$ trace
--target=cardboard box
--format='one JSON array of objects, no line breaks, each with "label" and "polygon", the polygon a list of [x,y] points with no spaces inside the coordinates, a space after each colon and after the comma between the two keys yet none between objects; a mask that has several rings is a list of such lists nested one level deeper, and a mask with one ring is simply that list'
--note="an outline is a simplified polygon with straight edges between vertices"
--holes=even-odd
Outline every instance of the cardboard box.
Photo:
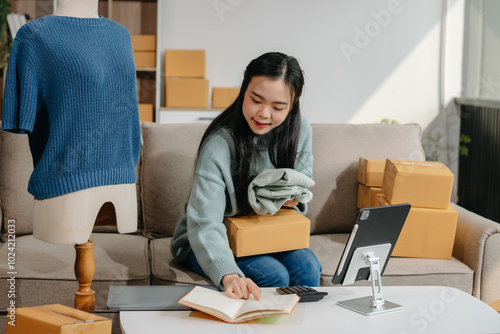
[{"label": "cardboard box", "polygon": [[220,108],[224,109],[228,107],[235,101],[239,94],[240,88],[236,87],[212,87],[212,108]]},{"label": "cardboard box", "polygon": [[384,173],[386,161],[385,159],[375,159],[359,158],[358,165],[358,182],[364,185],[371,187],[382,187]]},{"label": "cardboard box", "polygon": [[134,51],[133,54],[136,68],[152,67],[156,67],[156,52],[152,51]]},{"label": "cardboard box", "polygon": [[498,300],[494,302],[489,304],[489,306],[496,310],[496,311],[500,313],[500,300]]},{"label": "cardboard box", "polygon": [[[7,334],[25,334],[29,333],[46,334],[65,334],[74,333],[97,334],[110,334],[112,329],[112,323],[111,319],[106,318],[58,304],[54,304],[32,307],[16,308],[15,317],[15,326],[7,324]],[[10,321],[8,316],[6,322]]]},{"label": "cardboard box", "polygon": [[[412,206],[406,220],[393,251],[392,256],[397,257],[426,258],[445,259],[450,259],[452,254],[458,218],[458,212],[450,205],[445,209],[420,208]],[[382,193],[377,196],[381,205],[390,205]]]},{"label": "cardboard box", "polygon": [[236,257],[272,253],[307,248],[309,247],[310,225],[310,220],[300,213],[293,209],[281,209],[276,214],[256,215],[227,218],[224,221],[227,231],[230,247]]},{"label": "cardboard box", "polygon": [[156,51],[156,35],[131,35],[132,45],[134,51]]},{"label": "cardboard box", "polygon": [[139,113],[140,121],[143,122],[147,121],[148,122],[153,122],[154,118],[153,113],[153,104],[147,104],[139,103]]},{"label": "cardboard box", "polygon": [[208,79],[196,79],[174,78],[166,78],[166,107],[197,108],[208,108]]},{"label": "cardboard box", "polygon": [[409,203],[414,207],[421,207],[447,209],[449,205],[453,186],[454,175],[444,164],[437,162],[387,159],[385,167],[384,176],[382,187],[382,192],[387,200],[392,204]]},{"label": "cardboard box", "polygon": [[381,193],[381,188],[379,187],[369,187],[359,183],[358,188],[358,194],[357,205],[358,209],[369,207],[372,207],[379,206],[378,201],[377,195]]},{"label": "cardboard box", "polygon": [[168,78],[176,77],[183,78],[205,78],[205,50],[165,50],[165,76]]}]

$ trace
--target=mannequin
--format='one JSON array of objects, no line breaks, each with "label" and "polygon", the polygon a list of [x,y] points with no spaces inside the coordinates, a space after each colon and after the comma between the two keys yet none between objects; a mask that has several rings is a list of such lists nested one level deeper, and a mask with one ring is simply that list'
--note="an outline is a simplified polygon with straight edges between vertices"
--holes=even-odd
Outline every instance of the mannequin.
[{"label": "mannequin", "polygon": [[[30,179],[28,191],[35,196],[34,209],[33,234],[35,238],[54,244],[75,244],[76,253],[75,272],[80,288],[75,293],[75,308],[91,312],[95,309],[94,291],[89,288],[95,272],[93,254],[94,245],[89,239],[99,211],[104,204],[110,202],[114,206],[118,231],[123,234],[137,231],[137,203],[135,181],[135,172],[140,146],[140,137],[135,76],[129,31],[114,22],[98,16],[98,0],[60,0],[53,16],[37,19],[38,29],[25,29],[11,56],[14,69],[7,73],[2,126],[4,130],[19,133],[28,133],[35,169]],[[51,72],[40,70],[46,64],[53,66],[56,79],[52,82]],[[48,57],[44,46],[40,48],[34,41],[48,40]],[[64,60],[51,65],[50,59],[62,53]],[[85,54],[93,45],[97,51]],[[57,39],[53,34],[63,34],[63,38]],[[38,53],[43,62],[36,63]],[[41,30],[40,37],[31,38]],[[115,61],[117,53],[122,58]]]},{"label": "mannequin", "polygon": [[[80,244],[88,242],[98,211],[105,202],[111,202],[115,207],[118,231],[122,233],[130,233],[137,230],[137,220],[136,189],[134,184],[121,184],[119,185],[110,185],[90,188],[52,198],[41,200],[35,199],[34,208],[34,237],[47,242],[57,244]],[[60,0],[53,15],[84,18],[98,18],[98,0]]]},{"label": "mannequin", "polygon": [[54,12],[54,15],[69,16],[85,18],[98,18],[98,0],[59,0],[57,7]]}]

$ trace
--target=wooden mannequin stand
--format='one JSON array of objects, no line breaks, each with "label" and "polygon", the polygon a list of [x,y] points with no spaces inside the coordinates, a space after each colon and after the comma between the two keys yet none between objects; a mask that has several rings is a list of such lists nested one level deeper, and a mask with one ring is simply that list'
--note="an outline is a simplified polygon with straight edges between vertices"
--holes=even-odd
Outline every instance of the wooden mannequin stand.
[{"label": "wooden mannequin stand", "polygon": [[79,289],[75,291],[74,308],[91,313],[94,312],[96,302],[95,299],[95,291],[91,289],[91,285],[95,272],[94,249],[94,244],[91,240],[86,243],[75,245],[76,254],[75,265],[74,269],[76,278],[79,284]]}]

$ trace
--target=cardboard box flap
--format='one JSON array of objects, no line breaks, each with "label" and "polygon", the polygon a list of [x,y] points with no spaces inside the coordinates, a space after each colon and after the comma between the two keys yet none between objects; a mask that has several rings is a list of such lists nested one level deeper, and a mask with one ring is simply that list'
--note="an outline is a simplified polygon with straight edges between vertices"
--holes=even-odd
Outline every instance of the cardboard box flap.
[{"label": "cardboard box flap", "polygon": [[47,313],[51,313],[59,317],[63,321],[67,320],[70,323],[75,323],[75,319],[79,322],[91,322],[105,320],[109,319],[76,309],[68,307],[58,304],[50,304],[52,305],[39,306],[40,309]]},{"label": "cardboard box flap", "polygon": [[358,182],[366,186],[381,187],[383,180],[386,161],[385,159],[377,159],[359,158],[358,165],[358,172],[357,176]]},{"label": "cardboard box flap", "polygon": [[279,211],[273,215],[273,219],[269,219],[269,214],[264,215],[260,215],[244,216],[231,218],[227,219],[232,222],[237,222],[236,228],[239,230],[243,230],[253,228],[257,225],[261,228],[269,226],[283,226],[291,224],[290,219],[296,219],[298,212],[292,209],[284,209]]},{"label": "cardboard box flap", "polygon": [[24,308],[24,312],[29,312],[32,316],[37,318],[41,322],[49,323],[55,325],[61,326],[70,324],[81,323],[89,323],[97,321],[108,320],[109,319],[92,314],[65,306],[58,304],[53,304],[49,305],[38,306],[29,308]]},{"label": "cardboard box flap", "polygon": [[[409,176],[413,174],[425,174],[429,177],[436,175],[440,177],[444,175],[453,177],[453,175],[447,166],[439,162],[425,161],[420,162],[416,161],[402,160],[390,159],[389,161],[397,170],[399,174],[403,177]],[[432,168],[431,172],[426,168]]]}]

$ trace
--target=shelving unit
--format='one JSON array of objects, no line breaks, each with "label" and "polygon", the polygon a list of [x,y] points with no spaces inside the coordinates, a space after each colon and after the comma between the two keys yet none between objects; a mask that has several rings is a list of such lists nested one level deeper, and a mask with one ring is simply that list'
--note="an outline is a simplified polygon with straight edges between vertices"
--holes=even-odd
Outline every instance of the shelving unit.
[{"label": "shelving unit", "polygon": [[[107,1],[99,1],[99,14],[118,22],[127,28],[132,35],[157,35],[156,67],[143,67],[137,68],[137,82],[139,103],[148,103],[153,104],[154,114],[154,121],[161,123],[190,123],[195,122],[208,123],[220,113],[223,109],[175,108],[164,107],[165,103],[164,51],[167,47],[162,41],[162,5],[163,1],[150,0],[144,1],[125,1],[109,0]],[[34,1],[12,0],[12,11],[26,12],[32,19],[53,13],[58,4],[58,0],[42,0]]]},{"label": "shelving unit", "polygon": [[[127,28],[131,35],[157,35],[157,0],[143,1],[123,1],[109,0],[99,2],[99,14],[104,16],[121,24]],[[137,77],[137,91],[139,103],[147,103],[153,105],[153,118],[155,114],[154,108],[157,93],[156,86],[156,80],[159,76],[157,71],[158,67],[136,67]]]},{"label": "shelving unit", "polygon": [[159,123],[208,123],[224,110],[220,109],[208,108],[169,108],[165,107],[165,91],[164,58],[164,52],[167,47],[165,46],[162,33],[165,29],[162,25],[163,22],[162,15],[164,9],[163,5],[165,1],[159,0],[157,4],[157,57],[156,84],[155,113],[155,120]]},{"label": "shelving unit", "polygon": [[171,124],[174,123],[209,123],[222,112],[222,109],[216,109],[208,108],[204,109],[194,108],[172,108],[160,107],[158,115],[157,122],[164,124],[167,123]]}]

